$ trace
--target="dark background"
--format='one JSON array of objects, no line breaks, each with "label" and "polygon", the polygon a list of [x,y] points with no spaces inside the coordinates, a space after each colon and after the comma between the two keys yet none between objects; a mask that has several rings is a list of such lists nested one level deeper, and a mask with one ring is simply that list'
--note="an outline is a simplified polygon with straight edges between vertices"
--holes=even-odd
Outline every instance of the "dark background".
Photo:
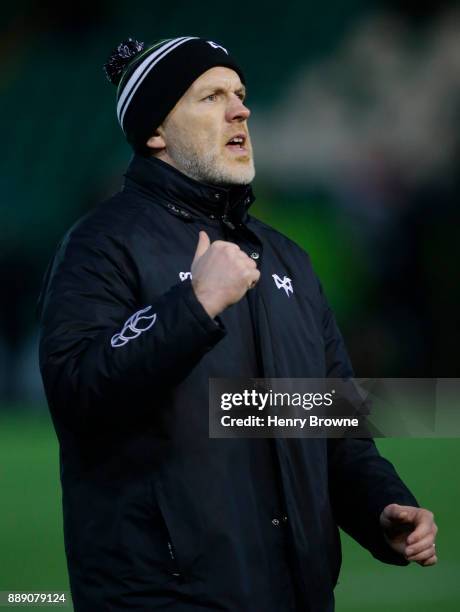
[{"label": "dark background", "polygon": [[[56,442],[49,421],[37,365],[37,326],[34,313],[43,273],[60,237],[77,218],[118,189],[131,154],[115,118],[115,88],[106,81],[101,68],[112,48],[129,36],[148,42],[164,37],[195,34],[224,44],[241,63],[246,73],[257,172],[253,213],[299,242],[310,254],[335,310],[358,377],[458,377],[460,327],[458,317],[459,288],[460,100],[460,11],[455,2],[368,1],[215,3],[87,0],[80,2],[25,2],[3,7],[1,99],[3,144],[0,162],[1,209],[0,288],[0,446],[4,501],[0,531],[6,544],[0,549],[0,589],[67,588],[62,543]],[[436,510],[441,528],[440,564],[433,569],[384,567],[346,540],[344,573],[337,591],[338,610],[457,610],[460,603],[456,549],[459,484],[448,476],[460,458],[459,441],[401,440],[379,442],[381,448],[396,464],[422,504]]]}]

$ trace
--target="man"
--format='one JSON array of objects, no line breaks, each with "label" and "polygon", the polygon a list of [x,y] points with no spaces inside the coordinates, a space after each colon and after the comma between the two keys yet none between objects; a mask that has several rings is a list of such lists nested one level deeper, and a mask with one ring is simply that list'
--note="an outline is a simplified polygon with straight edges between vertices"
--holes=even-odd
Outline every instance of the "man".
[{"label": "man", "polygon": [[[118,84],[117,107],[119,122],[136,153],[128,169],[123,189],[79,222],[66,234],[46,275],[41,301],[40,364],[51,412],[60,442],[65,540],[72,595],[76,612],[136,610],[289,612],[294,610],[331,611],[340,563],[338,524],[381,561],[405,566],[410,559],[422,565],[435,564],[433,515],[419,505],[370,439],[210,439],[208,433],[208,378],[213,377],[350,377],[352,371],[340,333],[307,256],[298,246],[248,213],[254,169],[243,72],[224,48],[212,41],[185,37],[163,41],[147,48],[131,39],[120,45],[107,64],[108,75]],[[290,278],[292,292],[278,288],[272,274]]]}]

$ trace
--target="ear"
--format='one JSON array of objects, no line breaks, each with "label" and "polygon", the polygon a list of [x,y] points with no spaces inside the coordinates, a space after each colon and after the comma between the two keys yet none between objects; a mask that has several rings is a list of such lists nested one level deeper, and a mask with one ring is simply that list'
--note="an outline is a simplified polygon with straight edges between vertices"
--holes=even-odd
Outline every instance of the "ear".
[{"label": "ear", "polygon": [[157,129],[154,133],[146,142],[146,146],[152,149],[154,153],[158,153],[162,151],[162,150],[166,148],[166,143],[160,129]]}]

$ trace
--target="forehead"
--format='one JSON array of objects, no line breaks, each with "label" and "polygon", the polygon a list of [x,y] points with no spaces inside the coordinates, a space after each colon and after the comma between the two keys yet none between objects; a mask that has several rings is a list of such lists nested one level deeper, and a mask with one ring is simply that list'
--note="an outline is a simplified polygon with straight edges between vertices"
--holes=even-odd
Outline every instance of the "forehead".
[{"label": "forehead", "polygon": [[195,90],[211,87],[216,87],[228,89],[231,89],[243,87],[239,75],[232,69],[225,67],[218,66],[209,69],[197,78],[192,85],[191,89],[197,91]]}]

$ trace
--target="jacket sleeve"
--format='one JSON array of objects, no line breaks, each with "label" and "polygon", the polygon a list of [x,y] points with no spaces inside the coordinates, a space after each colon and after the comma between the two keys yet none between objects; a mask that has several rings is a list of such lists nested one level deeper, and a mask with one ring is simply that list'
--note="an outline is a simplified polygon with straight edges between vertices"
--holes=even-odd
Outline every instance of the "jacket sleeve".
[{"label": "jacket sleeve", "polygon": [[[398,565],[407,565],[405,558],[394,551],[386,542],[379,521],[380,514],[387,504],[394,503],[405,505],[418,506],[417,501],[402,481],[391,463],[380,455],[372,439],[339,438],[328,439],[329,481],[330,495],[333,511],[338,525],[381,561]],[[354,375],[348,355],[334,316],[320,287],[323,310],[323,327],[328,377],[339,378],[348,378]]]},{"label": "jacket sleeve", "polygon": [[51,412],[73,428],[85,431],[99,424],[136,418],[136,412],[157,400],[186,376],[206,353],[226,334],[219,318],[211,319],[197,299],[190,281],[184,281],[172,287],[162,295],[151,296],[147,303],[140,303],[137,270],[129,250],[121,240],[99,234],[90,236],[77,232],[64,240],[47,272],[39,302],[40,334],[40,367]]}]

